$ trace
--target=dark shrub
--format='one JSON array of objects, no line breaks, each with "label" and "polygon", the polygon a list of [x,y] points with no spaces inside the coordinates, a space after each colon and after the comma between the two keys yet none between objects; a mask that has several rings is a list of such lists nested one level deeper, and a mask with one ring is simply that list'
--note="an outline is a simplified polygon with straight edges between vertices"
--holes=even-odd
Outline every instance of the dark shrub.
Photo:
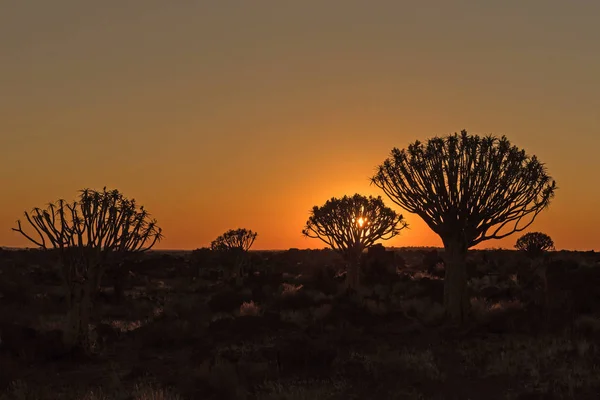
[{"label": "dark shrub", "polygon": [[229,289],[225,291],[218,293],[212,296],[208,302],[209,309],[214,313],[222,312],[225,313],[230,313],[238,310],[241,305],[244,301],[249,301],[251,300],[250,296],[239,293]]},{"label": "dark shrub", "polygon": [[281,339],[277,346],[278,350],[278,362],[281,372],[285,374],[296,374],[314,376],[318,376],[322,374],[327,375],[331,373],[330,369],[338,354],[336,347],[324,340],[312,339],[302,335]]},{"label": "dark shrub", "polygon": [[419,286],[423,288],[423,292],[421,292],[421,296],[425,296],[429,298],[434,302],[438,303],[443,304],[444,298],[444,281],[440,279],[435,279],[423,278],[418,281]]}]

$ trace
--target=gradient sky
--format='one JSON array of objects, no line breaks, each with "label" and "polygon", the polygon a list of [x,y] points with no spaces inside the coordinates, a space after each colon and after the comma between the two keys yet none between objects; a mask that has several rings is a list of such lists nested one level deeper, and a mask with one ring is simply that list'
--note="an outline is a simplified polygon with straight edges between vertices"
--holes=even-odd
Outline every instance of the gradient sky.
[{"label": "gradient sky", "polygon": [[[164,229],[165,239],[157,248],[191,249],[203,246],[229,228],[245,227],[259,232],[255,249],[322,248],[322,242],[300,236],[310,208],[334,196],[381,193],[368,179],[393,147],[403,148],[414,141],[467,129],[471,133],[506,135],[515,144],[542,159],[559,186],[555,200],[530,229],[550,234],[559,249],[600,250],[600,189],[598,184],[600,131],[600,2],[588,0],[424,1],[190,1],[142,0],[136,1],[20,0],[3,2],[0,11],[0,246],[27,246],[28,242],[10,230],[24,211],[60,198],[75,199],[79,188],[116,188],[145,205]],[[403,213],[412,228],[386,244],[394,246],[440,246],[441,242],[416,215]],[[513,247],[518,234],[504,240],[484,242],[480,247]]]}]

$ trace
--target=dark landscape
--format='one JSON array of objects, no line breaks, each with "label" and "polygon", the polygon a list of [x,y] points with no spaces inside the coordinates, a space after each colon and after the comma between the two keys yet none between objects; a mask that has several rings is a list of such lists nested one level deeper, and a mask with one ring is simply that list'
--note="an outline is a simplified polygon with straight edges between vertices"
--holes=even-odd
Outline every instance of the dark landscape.
[{"label": "dark landscape", "polygon": [[596,173],[600,170],[600,1],[206,1],[144,1],[17,0],[0,4],[0,400],[600,400],[600,187]]},{"label": "dark landscape", "polygon": [[[44,251],[0,251],[1,384],[6,393],[1,399],[353,399],[505,399],[596,398],[600,385],[598,341],[600,337],[600,256],[593,252],[553,252],[547,255],[543,274],[532,274],[529,259],[516,250],[470,251],[468,258],[469,290],[473,311],[473,321],[458,329],[443,327],[442,249],[384,249],[378,245],[363,256],[363,288],[356,295],[344,295],[343,260],[331,250],[294,250],[275,252],[250,252],[250,267],[241,285],[222,279],[223,271],[215,254],[206,248],[191,252],[150,251],[127,266],[121,285],[124,297],[115,297],[114,282],[108,276],[102,283],[92,323],[93,355],[76,357],[63,355],[59,328],[66,312],[59,274]],[[540,283],[543,275],[548,281],[546,292]]]}]

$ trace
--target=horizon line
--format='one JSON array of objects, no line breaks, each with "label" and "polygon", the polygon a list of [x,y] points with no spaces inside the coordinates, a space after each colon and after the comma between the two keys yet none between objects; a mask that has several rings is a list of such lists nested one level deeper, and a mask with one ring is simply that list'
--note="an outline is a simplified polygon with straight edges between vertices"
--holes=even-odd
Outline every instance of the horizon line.
[{"label": "horizon line", "polygon": [[[328,247],[320,248],[305,248],[289,247],[291,248],[279,249],[250,249],[249,252],[258,252],[262,251],[269,252],[295,250],[305,251],[314,250],[331,250],[336,251],[333,249]],[[383,246],[387,249],[393,250],[412,249],[427,249],[444,250],[444,247],[432,246]],[[200,249],[210,247],[200,247],[193,249],[155,249],[153,248],[146,251],[150,252],[191,252]],[[550,250],[547,252],[576,252],[593,253],[600,252],[600,250],[588,249],[590,250],[578,250],[561,248],[563,249],[558,249]],[[496,250],[511,251],[518,251],[518,249],[502,247],[489,247],[491,248],[473,249],[468,249],[468,251],[492,251]],[[16,247],[0,246],[0,250],[16,251],[23,250],[44,250],[40,248],[28,247]]]}]

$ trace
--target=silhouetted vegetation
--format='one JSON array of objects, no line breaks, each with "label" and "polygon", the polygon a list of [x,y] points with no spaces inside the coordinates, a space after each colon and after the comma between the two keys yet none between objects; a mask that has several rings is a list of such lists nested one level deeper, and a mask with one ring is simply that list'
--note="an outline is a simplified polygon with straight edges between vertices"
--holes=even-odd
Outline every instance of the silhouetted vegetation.
[{"label": "silhouetted vegetation", "polygon": [[106,268],[111,264],[118,263],[129,253],[148,251],[161,237],[161,230],[143,207],[138,207],[134,199],[129,200],[116,190],[107,191],[105,187],[102,192],[88,189],[82,190],[78,201],[69,204],[63,200],[48,204],[47,209],[34,208],[31,213],[24,212],[27,221],[36,234],[29,234],[24,231],[20,220],[17,227],[13,229],[44,250],[53,249],[58,253],[61,274],[69,312],[68,323],[64,332],[64,342],[70,348],[77,348],[89,351],[89,327],[94,298]]},{"label": "silhouetted vegetation", "polygon": [[258,234],[248,229],[228,230],[206,247],[192,251],[149,251],[163,236],[160,228],[144,209],[117,191],[82,190],[79,200],[69,204],[62,200],[24,214],[34,234],[19,226],[14,229],[40,248],[32,251],[0,251],[0,394],[0,400],[19,399],[53,400],[182,399],[246,400],[285,399],[564,398],[575,399],[596,398],[600,387],[600,291],[600,260],[599,253],[555,251],[551,237],[537,231],[520,236],[513,250],[468,250],[478,243],[524,230],[549,203],[556,187],[542,164],[502,138],[471,136],[465,132],[414,144],[402,151],[395,149],[372,179],[396,204],[422,217],[444,242],[444,249],[418,248],[387,249],[376,241],[392,239],[408,226],[402,215],[385,206],[381,197],[345,196],[313,208],[302,234],[325,242],[330,248],[320,250],[250,251]]},{"label": "silhouetted vegetation", "polygon": [[529,256],[533,258],[538,257],[542,255],[547,251],[554,250],[554,243],[552,239],[547,235],[543,233],[539,232],[529,232],[518,239],[515,245],[516,249],[523,251]]},{"label": "silhouetted vegetation", "polygon": [[258,234],[248,229],[239,228],[235,230],[229,230],[211,242],[211,250],[218,253],[221,261],[228,267],[227,270],[229,277],[235,277],[240,285],[245,273],[244,268],[248,262],[248,252],[252,246]]},{"label": "silhouetted vegetation", "polygon": [[211,249],[215,251],[240,251],[247,252],[251,247],[258,234],[250,230],[240,228],[235,230],[229,230],[215,239],[211,244]]},{"label": "silhouetted vegetation", "polygon": [[447,312],[454,321],[460,323],[466,320],[470,307],[467,285],[466,255],[469,248],[489,239],[500,239],[525,229],[532,224],[537,215],[548,206],[556,188],[555,183],[547,173],[544,165],[534,156],[530,157],[525,152],[512,145],[506,137],[469,135],[464,129],[460,134],[432,138],[425,144],[417,141],[403,150],[394,148],[372,179],[373,183],[384,191],[391,200],[406,210],[420,216],[434,232],[440,236],[444,244],[446,259],[445,290],[444,301]]},{"label": "silhouetted vegetation", "polygon": [[[48,264],[51,253],[40,251],[5,251],[0,254],[0,390],[6,392],[4,399],[102,399],[139,398],[182,399],[411,398],[554,398],[577,399],[594,398],[600,386],[597,371],[600,366],[600,297],[596,288],[600,285],[599,253],[553,252],[552,259],[542,260],[547,286],[529,285],[516,276],[529,259],[524,252],[509,250],[470,250],[466,258],[471,267],[467,286],[473,313],[460,331],[444,325],[443,279],[430,272],[445,250],[417,249],[388,250],[376,245],[362,256],[365,278],[355,296],[343,296],[346,284],[340,274],[346,267],[340,255],[332,250],[251,251],[249,255],[265,269],[248,277],[243,286],[231,285],[227,280],[193,277],[191,253],[151,251],[140,254],[140,260],[122,265],[130,277],[122,306],[98,295],[96,312],[91,315],[90,355],[75,362],[61,358],[60,335],[65,326],[61,283]],[[223,270],[217,260],[205,258],[203,268]],[[111,280],[101,279],[101,294],[111,290]],[[549,303],[535,301],[539,297],[548,296]]]},{"label": "silhouetted vegetation", "polygon": [[384,205],[381,197],[374,198],[371,196],[367,197],[356,194],[351,197],[345,196],[341,199],[331,198],[322,207],[315,206],[302,232],[306,237],[317,238],[342,254],[347,263],[347,275],[346,280],[349,288],[356,290],[359,285],[359,261],[364,250],[372,246],[379,240],[388,240],[399,234],[407,225],[402,216]]}]

